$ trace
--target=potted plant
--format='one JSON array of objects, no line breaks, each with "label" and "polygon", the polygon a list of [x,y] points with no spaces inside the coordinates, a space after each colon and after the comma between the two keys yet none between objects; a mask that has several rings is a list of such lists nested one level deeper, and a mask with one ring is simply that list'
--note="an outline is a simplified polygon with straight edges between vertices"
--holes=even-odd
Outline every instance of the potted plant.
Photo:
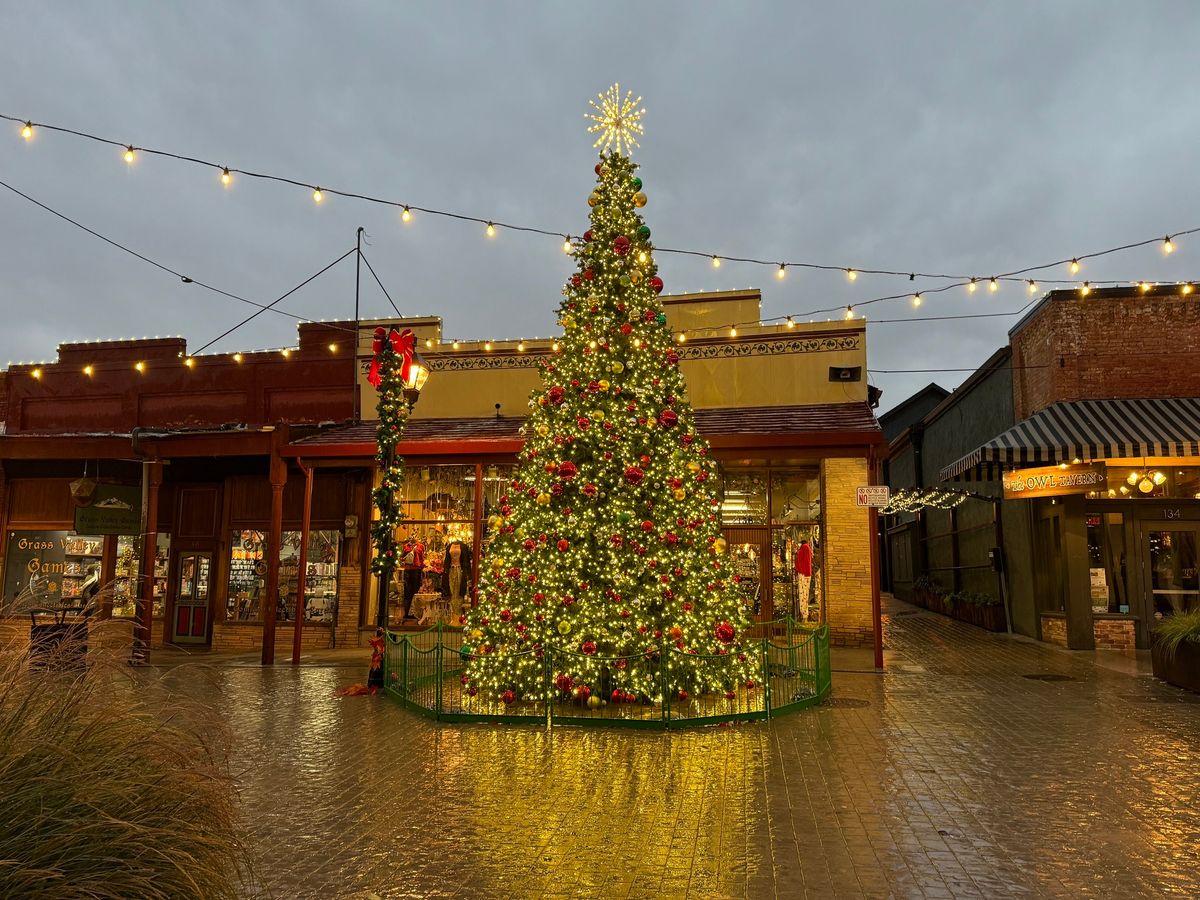
[{"label": "potted plant", "polygon": [[1165,617],[1157,623],[1151,634],[1151,655],[1153,672],[1155,676],[1176,686],[1200,693],[1200,608],[1186,613],[1178,613]]}]

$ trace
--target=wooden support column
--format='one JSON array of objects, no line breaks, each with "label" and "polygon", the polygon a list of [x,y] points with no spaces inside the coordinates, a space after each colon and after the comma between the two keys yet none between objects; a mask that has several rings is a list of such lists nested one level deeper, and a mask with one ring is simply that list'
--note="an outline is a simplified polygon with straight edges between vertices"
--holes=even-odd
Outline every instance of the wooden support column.
[{"label": "wooden support column", "polygon": [[1065,567],[1067,643],[1068,648],[1090,650],[1095,649],[1094,630],[1090,594],[1090,577],[1085,515],[1085,503],[1083,495],[1071,495],[1063,498],[1063,514],[1061,521],[1063,530],[1062,563]]},{"label": "wooden support column", "polygon": [[263,639],[261,661],[264,666],[274,664],[279,575],[284,490],[287,479],[287,466],[278,453],[278,442],[273,440],[270,461],[271,513],[268,537],[266,595],[262,602],[263,630]]},{"label": "wooden support column", "polygon": [[[139,625],[135,629],[134,656],[143,660],[148,656],[152,640],[153,611],[157,541],[158,504],[163,475],[163,462],[155,458],[143,460],[143,498],[142,553],[139,562],[139,595],[141,600]],[[164,622],[164,628],[169,627],[169,623]]]},{"label": "wooden support column", "polygon": [[305,479],[301,531],[297,576],[297,595],[294,622],[293,648],[291,661],[293,665],[299,664],[301,652],[302,636],[306,611],[305,595],[306,589],[306,575],[311,517],[313,478],[313,468],[300,463]]}]

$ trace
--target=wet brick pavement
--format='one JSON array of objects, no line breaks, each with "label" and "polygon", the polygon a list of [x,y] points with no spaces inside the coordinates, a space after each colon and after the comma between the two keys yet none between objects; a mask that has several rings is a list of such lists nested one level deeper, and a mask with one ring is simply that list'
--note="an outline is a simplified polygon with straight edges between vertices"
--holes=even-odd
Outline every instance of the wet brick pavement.
[{"label": "wet brick pavement", "polygon": [[765,723],[667,733],[529,726],[438,725],[381,698],[332,698],[334,688],[362,678],[361,666],[184,668],[175,675],[220,708],[236,733],[244,806],[254,834],[264,889],[280,897],[854,897],[1136,897],[1200,895],[1200,698],[1077,654],[994,635],[895,603],[887,620],[889,673],[835,671],[833,702]]}]

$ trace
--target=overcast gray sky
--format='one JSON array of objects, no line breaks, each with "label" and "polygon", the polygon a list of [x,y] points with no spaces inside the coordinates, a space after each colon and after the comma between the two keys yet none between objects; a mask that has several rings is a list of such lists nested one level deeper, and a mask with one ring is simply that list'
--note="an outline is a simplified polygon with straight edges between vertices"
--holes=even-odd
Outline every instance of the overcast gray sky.
[{"label": "overcast gray sky", "polygon": [[[644,211],[658,243],[741,255],[887,268],[993,273],[1199,225],[1198,183],[1200,2],[1142,2],[573,3],[217,2],[0,2],[0,110],[242,167],[418,204],[578,233],[585,226],[594,155],[583,117],[588,99],[615,80],[645,96],[646,134],[637,153],[650,202]],[[389,209],[332,197],[318,209],[306,190],[242,179],[226,191],[205,170],[145,157],[129,170],[115,150],[42,131],[28,146],[6,122],[0,130],[0,179],[154,258],[241,295],[267,303],[352,245],[358,224],[371,236],[367,253],[405,314],[441,314],[448,338],[548,336],[569,262],[553,239],[508,233],[488,242],[477,225],[419,218],[405,227]],[[0,362],[52,358],[59,341],[181,333],[197,348],[246,314],[247,306],[179,284],[0,190]],[[761,286],[764,316],[798,313],[907,289],[897,279],[794,271],[781,283],[766,269],[665,256],[658,261],[669,292]],[[868,352],[874,370],[975,366],[1005,341],[1012,318],[871,325]],[[1153,246],[1095,262],[1086,269],[1091,278],[1200,279],[1200,234],[1166,258]],[[918,312],[905,301],[876,304],[869,319],[1018,309],[1026,292],[1008,285],[998,293],[932,295]],[[312,319],[352,316],[353,265],[346,265],[283,304]],[[248,349],[293,343],[295,322],[266,313],[216,349]],[[890,406],[932,379],[952,388],[964,375],[874,374]],[[391,311],[381,293],[366,290],[364,315]]]}]

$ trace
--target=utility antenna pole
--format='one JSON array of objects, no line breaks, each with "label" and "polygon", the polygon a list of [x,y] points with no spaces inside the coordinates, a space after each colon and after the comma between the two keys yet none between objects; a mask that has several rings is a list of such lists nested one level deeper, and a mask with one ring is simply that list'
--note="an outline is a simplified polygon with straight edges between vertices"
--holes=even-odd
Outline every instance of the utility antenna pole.
[{"label": "utility antenna pole", "polygon": [[354,337],[352,353],[352,419],[355,424],[359,423],[361,416],[358,354],[360,331],[360,290],[362,257],[361,252],[361,246],[364,227],[358,226],[356,236],[356,269],[354,311]]}]

